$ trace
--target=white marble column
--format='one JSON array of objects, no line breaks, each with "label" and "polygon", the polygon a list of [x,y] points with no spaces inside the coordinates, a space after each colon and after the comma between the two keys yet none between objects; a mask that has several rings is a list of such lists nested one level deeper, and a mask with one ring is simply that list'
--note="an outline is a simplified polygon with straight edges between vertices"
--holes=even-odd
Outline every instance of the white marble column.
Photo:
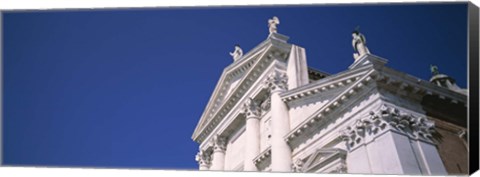
[{"label": "white marble column", "polygon": [[254,159],[260,152],[260,113],[261,113],[259,104],[250,97],[244,104],[244,110],[246,117],[246,135],[245,154],[244,167],[244,171],[258,171],[258,170],[254,163]]},{"label": "white marble column", "polygon": [[216,135],[215,136],[213,140],[214,147],[213,148],[213,155],[212,164],[210,168],[210,170],[213,170],[220,171],[224,170],[225,155],[226,145],[226,139],[223,137]]},{"label": "white marble column", "polygon": [[199,170],[203,171],[204,170],[209,170],[209,168],[211,164],[211,160],[210,155],[211,157],[211,152],[208,152],[204,150],[200,150],[197,154],[195,160],[198,162],[199,166]]},{"label": "white marble column", "polygon": [[290,147],[284,139],[284,137],[289,133],[290,129],[290,124],[289,120],[288,109],[285,103],[280,98],[279,94],[283,92],[287,89],[287,77],[285,73],[278,71],[274,71],[269,77],[267,81],[268,87],[270,88],[271,98],[271,112],[272,116],[271,120],[272,132],[271,144],[272,158],[272,171],[279,172],[291,172],[292,164],[291,150]]}]

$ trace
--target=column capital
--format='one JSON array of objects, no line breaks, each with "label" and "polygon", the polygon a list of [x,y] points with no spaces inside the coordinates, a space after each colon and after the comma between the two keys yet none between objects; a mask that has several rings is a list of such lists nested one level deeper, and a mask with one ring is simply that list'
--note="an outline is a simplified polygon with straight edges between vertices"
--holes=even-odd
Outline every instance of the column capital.
[{"label": "column capital", "polygon": [[371,111],[367,117],[356,120],[353,125],[347,126],[344,130],[340,131],[340,136],[343,140],[347,142],[347,146],[351,148],[352,147],[361,142],[364,137],[379,134],[380,131],[394,130],[401,133],[414,139],[421,139],[429,142],[433,142],[434,138],[432,134],[436,133],[434,121],[430,120],[424,116],[416,116],[412,114],[401,111],[395,107],[386,105],[385,104],[380,107],[378,111]]},{"label": "column capital", "polygon": [[276,70],[270,74],[267,79],[265,83],[265,87],[269,89],[270,89],[271,92],[279,92],[287,90],[287,82],[288,78],[286,74],[286,73],[279,71]]},{"label": "column capital", "polygon": [[213,148],[214,152],[224,152],[226,149],[226,142],[227,144],[226,138],[217,134],[217,135],[214,136],[213,141]]},{"label": "column capital", "polygon": [[243,111],[245,114],[247,119],[252,118],[254,118],[259,119],[261,114],[261,109],[259,103],[252,98],[248,98],[245,102],[243,106]]},{"label": "column capital", "polygon": [[206,167],[210,166],[211,162],[211,151],[202,150],[198,150],[200,151],[196,154],[195,159],[201,167],[202,166],[208,166]]}]

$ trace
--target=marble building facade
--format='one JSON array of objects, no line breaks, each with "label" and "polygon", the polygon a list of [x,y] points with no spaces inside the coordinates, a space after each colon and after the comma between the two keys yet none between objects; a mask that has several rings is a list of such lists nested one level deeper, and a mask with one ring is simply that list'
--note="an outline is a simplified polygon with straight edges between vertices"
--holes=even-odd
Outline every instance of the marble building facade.
[{"label": "marble building facade", "polygon": [[245,54],[238,45],[232,53],[233,63],[225,68],[192,136],[193,140],[199,144],[199,150],[196,156],[200,170],[241,171],[307,172],[324,173],[422,174],[427,175],[465,174],[468,170],[467,121],[467,99],[468,91],[457,86],[453,78],[439,72],[437,66],[432,66],[432,77],[429,82],[396,70],[387,66],[387,60],[371,53],[366,44],[366,37],[356,29],[352,34],[353,61],[347,70],[331,75],[307,66],[305,49],[297,45],[288,43],[289,37],[277,32],[278,18],[274,17],[268,21],[270,35],[267,39]]}]

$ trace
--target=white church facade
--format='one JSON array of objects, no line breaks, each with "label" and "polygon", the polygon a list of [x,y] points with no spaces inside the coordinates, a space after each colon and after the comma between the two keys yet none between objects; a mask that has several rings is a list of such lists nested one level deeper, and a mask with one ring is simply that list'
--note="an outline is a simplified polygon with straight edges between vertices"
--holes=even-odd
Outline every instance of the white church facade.
[{"label": "white church facade", "polygon": [[367,47],[365,37],[356,29],[352,34],[352,45],[354,49],[354,60],[347,70],[331,75],[307,66],[305,49],[297,45],[288,43],[288,37],[277,32],[278,17],[269,20],[270,33],[267,39],[244,55],[239,45],[235,47],[235,51],[230,53],[235,61],[225,68],[192,136],[193,140],[199,144],[199,151],[196,156],[200,170],[239,171],[309,172],[318,173],[407,174],[440,175],[468,173],[467,112],[467,91],[458,87],[455,83],[454,79],[439,73],[436,67],[432,65],[433,78],[428,82],[388,67],[387,60],[371,53]]}]

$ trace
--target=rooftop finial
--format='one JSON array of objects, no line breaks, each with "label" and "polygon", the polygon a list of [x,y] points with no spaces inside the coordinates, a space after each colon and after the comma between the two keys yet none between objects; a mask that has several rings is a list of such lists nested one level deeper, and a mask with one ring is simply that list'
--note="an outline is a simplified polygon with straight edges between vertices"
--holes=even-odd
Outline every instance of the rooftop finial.
[{"label": "rooftop finial", "polygon": [[270,35],[274,33],[277,33],[277,25],[281,23],[280,22],[278,18],[279,17],[274,16],[274,17],[271,18],[273,19],[269,19],[268,22],[269,29]]},{"label": "rooftop finial", "polygon": [[367,47],[366,44],[366,40],[365,36],[361,33],[360,34],[359,26],[357,26],[352,33],[352,37],[353,37],[352,41],[352,45],[355,52],[354,52],[353,56],[355,60],[366,54],[369,54],[370,52]]}]

